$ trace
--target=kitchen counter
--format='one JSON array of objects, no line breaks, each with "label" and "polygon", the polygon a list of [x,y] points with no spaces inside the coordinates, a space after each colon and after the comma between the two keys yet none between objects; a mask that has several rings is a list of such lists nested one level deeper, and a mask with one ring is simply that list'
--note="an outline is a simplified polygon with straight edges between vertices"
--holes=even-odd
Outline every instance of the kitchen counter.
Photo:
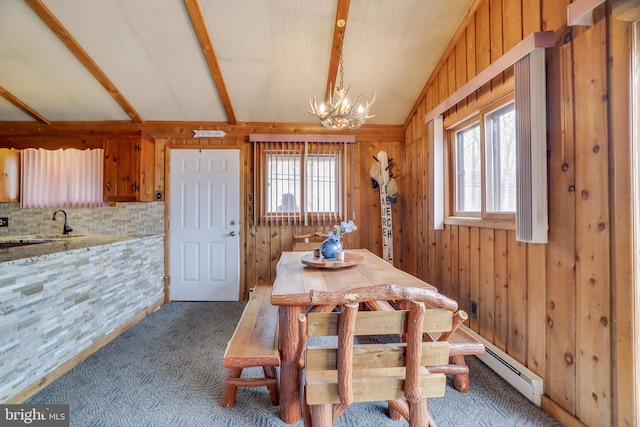
[{"label": "kitchen counter", "polygon": [[[17,246],[5,248],[0,248],[0,263],[11,262],[14,264],[25,262],[31,262],[35,259],[40,259],[55,253],[67,252],[86,249],[91,247],[109,244],[135,239],[139,239],[153,236],[151,235],[99,235],[60,235],[38,236],[31,235],[27,236],[0,236],[0,245],[9,243],[26,244],[22,246]],[[48,241],[44,243],[36,243],[36,242]]]},{"label": "kitchen counter", "polygon": [[[44,236],[0,236],[0,243],[33,244],[0,249],[0,366],[0,403],[20,403],[116,336],[163,302],[164,298],[164,235],[129,235]],[[45,243],[34,243],[34,241],[52,240]]]}]

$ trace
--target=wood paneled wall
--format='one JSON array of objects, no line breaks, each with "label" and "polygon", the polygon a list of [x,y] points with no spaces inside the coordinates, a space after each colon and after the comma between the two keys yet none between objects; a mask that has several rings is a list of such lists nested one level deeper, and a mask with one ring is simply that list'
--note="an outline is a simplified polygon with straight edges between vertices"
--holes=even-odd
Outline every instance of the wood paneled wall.
[{"label": "wood paneled wall", "polygon": [[[628,395],[635,379],[615,373],[632,372],[631,342],[621,344],[619,340],[630,337],[632,301],[612,313],[616,292],[631,296],[631,246],[629,239],[615,238],[616,220],[619,234],[629,225],[629,164],[630,151],[628,121],[612,116],[616,109],[628,112],[628,76],[618,84],[617,98],[612,102],[611,72],[617,70],[620,77],[629,72],[628,26],[612,21],[606,4],[595,9],[593,27],[566,27],[568,0],[481,0],[461,25],[406,123],[404,185],[415,196],[403,203],[403,269],[436,285],[441,292],[455,299],[469,312],[472,300],[479,303],[478,317],[470,317],[469,326],[545,379],[543,407],[566,425],[608,426],[613,425],[637,425]],[[447,224],[442,231],[428,229],[428,142],[424,115],[530,33],[549,29],[556,33],[556,48],[547,49],[549,188],[549,243],[545,245],[517,243],[514,231]],[[498,76],[447,114],[465,115],[477,100],[502,89],[512,77],[511,71]],[[610,67],[612,45],[618,68]],[[623,367],[616,366],[615,351],[622,357]],[[612,219],[611,206],[617,206],[616,217]],[[616,153],[613,149],[612,135],[616,136]],[[617,337],[614,322],[622,330]],[[619,276],[624,282],[612,281]]]},{"label": "wood paneled wall", "polygon": [[[167,151],[172,148],[200,147],[215,148],[241,148],[241,196],[241,207],[244,211],[241,227],[242,256],[241,283],[241,293],[247,300],[249,288],[258,283],[274,283],[276,265],[280,258],[281,253],[292,249],[294,235],[318,231],[329,231],[333,225],[306,227],[295,225],[264,225],[256,226],[252,223],[253,217],[247,210],[247,197],[253,190],[253,146],[244,139],[156,139],[156,175],[155,179],[156,191],[164,191],[167,199],[171,196],[166,192],[170,167],[166,161]],[[356,142],[354,184],[354,194],[356,205],[354,219],[358,227],[358,231],[345,235],[344,242],[346,248],[366,248],[379,255],[382,254],[381,212],[379,190],[371,187],[369,169],[375,161],[373,157],[381,150],[386,151],[389,158],[393,158],[395,165],[392,169],[395,178],[399,181],[401,195],[409,191],[402,188],[403,158],[403,143],[386,141],[377,142],[364,137],[365,141]],[[393,205],[392,217],[399,220],[393,222],[394,242],[394,256],[397,266],[401,264],[403,233],[401,223],[403,203],[399,202]],[[168,202],[166,208],[168,220]]]},{"label": "wood paneled wall", "polygon": [[[347,235],[346,247],[363,247],[381,255],[382,249],[379,191],[371,188],[368,170],[380,149],[396,160],[393,172],[399,184],[399,198],[393,209],[394,265],[437,286],[440,291],[458,300],[461,307],[471,313],[471,301],[478,302],[478,317],[470,317],[468,325],[545,379],[543,407],[565,425],[610,426],[638,426],[635,366],[632,338],[638,326],[632,323],[635,310],[632,231],[631,145],[629,131],[630,25],[611,18],[611,0],[596,9],[592,27],[568,27],[566,23],[568,0],[475,0],[405,122],[404,140],[400,127],[378,126],[356,136],[355,191],[357,232]],[[531,32],[550,29],[556,35],[556,47],[547,49],[549,244],[517,243],[513,230],[450,224],[437,231],[429,229],[428,141],[424,116]],[[249,133],[316,133],[320,126],[300,124],[274,124],[220,125],[227,134],[224,140],[181,138],[192,123],[169,122],[144,124],[76,123],[52,125],[49,137],[39,137],[39,127],[24,123],[3,137],[4,146],[41,146],[47,148],[68,143],[68,134],[96,135],[142,129],[156,137],[156,190],[166,191],[166,149],[185,145],[241,149],[242,205],[242,292],[246,299],[249,288],[260,282],[272,283],[280,253],[292,247],[293,235],[315,231],[291,226],[251,226],[246,200],[253,190],[252,147],[245,141]],[[463,117],[480,101],[505,91],[513,81],[512,71],[505,71],[459,104],[448,114]],[[94,135],[74,142],[78,147],[100,144]]]}]

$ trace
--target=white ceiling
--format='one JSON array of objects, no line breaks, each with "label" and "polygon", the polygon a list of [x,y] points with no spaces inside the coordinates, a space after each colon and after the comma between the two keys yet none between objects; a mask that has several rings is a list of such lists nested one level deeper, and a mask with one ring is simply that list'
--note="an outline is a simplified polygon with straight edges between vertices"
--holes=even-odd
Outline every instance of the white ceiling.
[{"label": "white ceiling", "polygon": [[[229,121],[184,0],[40,0],[144,121]],[[314,122],[306,110],[313,95],[323,98],[328,77],[338,0],[199,0],[200,6],[237,122]],[[351,0],[344,42],[344,83],[351,86],[351,95],[363,94],[366,101],[377,91],[377,100],[371,111],[377,116],[366,123],[399,125],[403,123],[450,39],[473,0]],[[13,96],[13,102],[0,96],[0,121],[34,121],[38,115],[49,121],[127,121],[131,118],[109,92],[77,58],[24,0],[1,0],[0,5],[0,87]],[[20,102],[37,115],[29,114],[19,107]]]}]

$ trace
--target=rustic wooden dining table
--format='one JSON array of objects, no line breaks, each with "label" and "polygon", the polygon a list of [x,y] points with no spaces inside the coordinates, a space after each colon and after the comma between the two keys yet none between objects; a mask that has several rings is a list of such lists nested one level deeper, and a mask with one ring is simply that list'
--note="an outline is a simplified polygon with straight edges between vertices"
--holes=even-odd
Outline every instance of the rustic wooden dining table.
[{"label": "rustic wooden dining table", "polygon": [[321,260],[315,263],[310,252],[283,252],[276,268],[276,276],[271,297],[271,303],[279,307],[279,328],[281,352],[280,381],[280,417],[286,424],[298,423],[302,416],[300,389],[300,379],[296,356],[299,339],[297,316],[310,305],[310,290],[326,290],[330,291],[347,290],[382,284],[395,284],[402,287],[416,287],[438,291],[434,286],[392,266],[381,258],[366,249],[346,250],[345,259],[349,265],[342,267],[337,261],[329,261],[323,266]]}]

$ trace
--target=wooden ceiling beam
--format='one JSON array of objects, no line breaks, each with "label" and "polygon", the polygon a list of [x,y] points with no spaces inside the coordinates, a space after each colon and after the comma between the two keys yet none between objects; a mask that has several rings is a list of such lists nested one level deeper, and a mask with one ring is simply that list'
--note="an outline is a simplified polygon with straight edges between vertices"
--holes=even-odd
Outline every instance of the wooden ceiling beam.
[{"label": "wooden ceiling beam", "polygon": [[206,23],[198,0],[184,0],[186,6],[188,10],[193,25],[197,35],[211,74],[218,92],[220,99],[227,116],[228,122],[235,125],[237,121],[227,89]]},{"label": "wooden ceiling beam", "polygon": [[[340,33],[346,34],[347,22],[350,5],[350,0],[338,0],[337,10],[334,25],[334,32],[331,50],[325,98],[328,98],[331,94],[331,87],[335,88],[336,80],[338,75],[338,71],[340,63],[340,56],[339,52],[340,44]],[[341,29],[337,24],[339,20],[344,20],[344,25]]]},{"label": "wooden ceiling beam", "polygon": [[24,112],[45,125],[50,123],[48,120],[12,94],[7,90],[0,85],[0,96],[4,98]]},{"label": "wooden ceiling beam", "polygon": [[54,33],[60,40],[74,55],[94,77],[110,94],[131,119],[133,122],[140,123],[144,122],[141,117],[131,105],[77,41],[72,36],[41,0],[24,0],[31,8]]}]

